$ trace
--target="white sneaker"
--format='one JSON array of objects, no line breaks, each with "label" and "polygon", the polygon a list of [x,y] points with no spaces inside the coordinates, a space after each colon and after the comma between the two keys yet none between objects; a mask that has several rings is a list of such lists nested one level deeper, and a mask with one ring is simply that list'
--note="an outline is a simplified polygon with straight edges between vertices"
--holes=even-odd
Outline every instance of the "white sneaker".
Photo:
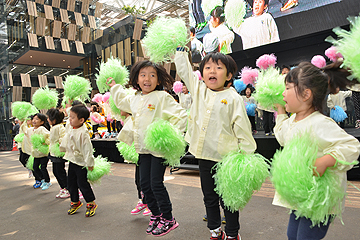
[{"label": "white sneaker", "polygon": [[31,169],[30,171],[28,168],[29,176],[28,174],[28,178],[32,178],[33,177],[33,173]]},{"label": "white sneaker", "polygon": [[60,189],[59,193],[56,195],[56,198],[59,198],[63,192],[64,190],[65,189]]},{"label": "white sneaker", "polygon": [[71,197],[70,196],[70,195],[67,189],[63,189],[62,194],[58,197],[62,199],[63,199]]}]

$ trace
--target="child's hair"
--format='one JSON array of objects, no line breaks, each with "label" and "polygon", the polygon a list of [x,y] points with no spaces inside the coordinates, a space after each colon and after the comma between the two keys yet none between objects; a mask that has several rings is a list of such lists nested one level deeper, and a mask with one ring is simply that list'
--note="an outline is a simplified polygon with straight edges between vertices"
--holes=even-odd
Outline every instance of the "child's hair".
[{"label": "child's hair", "polygon": [[329,76],[329,92],[333,94],[337,93],[337,88],[343,89],[347,86],[351,86],[357,83],[356,79],[352,81],[347,78],[350,74],[350,72],[345,68],[341,68],[342,61],[337,61],[327,65],[323,68],[322,68],[325,73]]},{"label": "child's hair", "polygon": [[228,83],[233,81],[233,77],[234,77],[237,71],[237,66],[235,62],[231,56],[222,54],[223,53],[211,53],[207,55],[206,55],[200,64],[200,70],[202,77],[203,75],[203,73],[204,65],[211,60],[216,63],[217,63],[217,65],[220,60],[225,66],[227,70],[227,76],[228,76],[230,72],[232,75],[232,79],[229,79],[231,80],[225,82],[224,86],[227,86]]},{"label": "child's hair", "polygon": [[168,90],[172,89],[173,84],[175,81],[166,71],[164,67],[160,65],[147,60],[143,60],[145,61],[140,61],[135,64],[131,69],[129,82],[131,86],[137,90],[141,91],[141,89],[138,83],[138,77],[141,69],[148,67],[152,67],[156,70],[158,78],[158,83],[160,84],[156,86],[155,90]]},{"label": "child's hair", "polygon": [[74,100],[72,103],[72,107],[73,106],[80,104],[84,104],[82,102],[78,100]]},{"label": "child's hair", "polygon": [[290,66],[286,65],[282,65],[280,69],[280,73],[283,69],[288,69],[290,72]]},{"label": "child's hair", "polygon": [[190,34],[191,32],[194,36],[196,32],[194,27],[190,27]]},{"label": "child's hair", "polygon": [[55,119],[55,124],[53,125],[56,125],[62,123],[64,118],[64,113],[59,110],[60,109],[54,108],[52,108],[48,110],[47,113],[49,119],[52,123]]},{"label": "child's hair", "polygon": [[248,84],[245,89],[244,92],[245,94],[246,92],[247,91],[245,90],[250,89],[251,93],[252,94],[254,90],[254,87],[250,84]]},{"label": "child's hair", "polygon": [[210,14],[213,18],[218,18],[220,19],[219,23],[221,24],[221,23],[225,22],[225,18],[224,9],[223,7],[218,6],[212,10]]},{"label": "child's hair", "polygon": [[36,116],[42,121],[44,122],[41,126],[45,127],[47,130],[50,130],[50,126],[48,122],[47,121],[47,117],[46,115],[41,113],[36,113],[38,114],[33,115],[32,119]]},{"label": "child's hair", "polygon": [[90,114],[90,113],[87,107],[83,104],[80,104],[73,106],[70,111],[76,114],[78,119],[84,118],[84,122],[89,118]]}]

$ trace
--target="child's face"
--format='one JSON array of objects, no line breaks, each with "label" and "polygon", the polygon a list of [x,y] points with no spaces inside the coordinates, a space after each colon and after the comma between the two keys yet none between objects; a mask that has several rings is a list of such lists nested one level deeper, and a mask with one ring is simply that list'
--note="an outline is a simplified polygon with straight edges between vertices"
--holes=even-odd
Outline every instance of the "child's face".
[{"label": "child's face", "polygon": [[218,63],[214,62],[211,58],[207,63],[204,64],[203,75],[203,80],[208,88],[215,91],[220,91],[224,90],[224,83],[232,78],[232,74],[227,75],[227,69],[225,65],[219,60]]},{"label": "child's face", "polygon": [[40,126],[44,124],[44,120],[43,122],[38,116],[34,116],[32,120],[32,125],[33,123],[34,128],[38,128]]},{"label": "child's face", "polygon": [[211,16],[210,21],[210,22],[213,28],[214,27],[215,28],[219,26],[220,24],[220,18],[218,18]]},{"label": "child's face", "polygon": [[291,113],[295,113],[299,112],[304,104],[303,98],[297,94],[296,90],[295,92],[295,87],[294,83],[286,83],[285,90],[282,95],[283,95],[284,98],[283,99],[286,103],[285,105],[286,111]]},{"label": "child's face", "polygon": [[26,120],[27,124],[27,125],[31,125],[32,123],[32,121],[33,120],[30,119]]},{"label": "child's face", "polygon": [[148,67],[142,68],[139,72],[137,83],[138,83],[141,89],[143,94],[147,94],[155,90],[155,89],[159,84],[158,79],[157,72],[155,68],[150,66]]},{"label": "child's face", "polygon": [[47,119],[48,123],[52,126],[55,124],[55,120],[51,121],[48,117]]},{"label": "child's face", "polygon": [[189,92],[185,84],[184,86],[183,84],[182,91],[185,95],[186,94]]},{"label": "child's face", "polygon": [[281,72],[282,75],[284,75],[288,74],[290,70],[287,68],[283,68]]},{"label": "child's face", "polygon": [[250,88],[246,88],[246,91],[245,92],[246,96],[250,97],[251,96],[251,92]]},{"label": "child's face", "polygon": [[253,14],[257,16],[261,15],[262,13],[263,15],[264,9],[265,9],[267,5],[265,5],[265,1],[263,0],[254,0],[253,5]]},{"label": "child's face", "polygon": [[77,114],[72,111],[70,111],[69,122],[70,120],[70,125],[75,128],[77,128],[81,127],[85,120],[83,119],[85,118],[78,119],[78,118]]}]

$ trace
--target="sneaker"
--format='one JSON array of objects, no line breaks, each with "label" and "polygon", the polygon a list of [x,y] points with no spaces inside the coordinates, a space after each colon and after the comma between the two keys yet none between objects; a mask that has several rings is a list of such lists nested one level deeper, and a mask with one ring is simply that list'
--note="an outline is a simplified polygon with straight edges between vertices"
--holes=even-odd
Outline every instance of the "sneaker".
[{"label": "sneaker", "polygon": [[258,132],[259,131],[253,130],[253,135],[256,135]]},{"label": "sneaker", "polygon": [[355,127],[357,129],[359,129],[360,127],[360,120],[356,120]]},{"label": "sneaker", "polygon": [[275,135],[273,132],[269,133],[273,136]]},{"label": "sneaker", "polygon": [[69,210],[68,211],[68,215],[72,215],[72,214],[76,213],[76,211],[84,204],[80,201],[79,201],[76,203],[71,202],[71,206]]},{"label": "sneaker", "polygon": [[34,189],[40,188],[42,183],[41,181],[36,180],[35,184],[33,185]]},{"label": "sneaker", "polygon": [[78,189],[79,193],[79,199],[84,199],[84,198],[81,191],[79,190]]},{"label": "sneaker", "polygon": [[87,217],[92,217],[95,213],[96,208],[97,210],[98,205],[94,202],[92,203],[88,203],[86,207],[87,207],[87,209],[85,215]]},{"label": "sneaker", "polygon": [[203,217],[203,221],[207,221],[207,216],[206,213]]},{"label": "sneaker", "polygon": [[28,178],[32,178],[33,177],[33,173],[31,169],[30,171],[28,168]]},{"label": "sneaker", "polygon": [[159,223],[155,229],[151,232],[153,236],[162,236],[168,233],[172,230],[178,227],[179,225],[176,221],[174,217],[170,220],[167,220],[163,218],[162,217]]},{"label": "sneaker", "polygon": [[151,234],[154,229],[156,229],[156,228],[158,225],[160,221],[160,216],[156,216],[152,215],[150,218],[150,221],[148,226],[146,230],[147,235],[148,234]]},{"label": "sneaker", "polygon": [[40,187],[42,188],[44,183],[45,183],[45,180],[43,179],[42,178]]},{"label": "sneaker", "polygon": [[222,224],[226,224],[226,219],[224,215],[221,219]]},{"label": "sneaker", "polygon": [[147,208],[147,205],[142,203],[142,202],[139,201],[137,205],[131,212],[132,215],[136,215],[140,213],[140,212],[146,208]]},{"label": "sneaker", "polygon": [[210,230],[211,234],[212,232],[212,237],[211,235],[210,240],[225,240],[225,233],[220,229],[221,232],[220,232],[218,236],[213,236],[213,232],[212,231],[214,230]]},{"label": "sneaker", "polygon": [[64,189],[60,189],[59,193],[56,195],[56,198],[59,198],[61,194],[62,194]]},{"label": "sneaker", "polygon": [[241,237],[239,233],[236,237],[231,237],[227,236],[226,239],[227,240],[241,240]]},{"label": "sneaker", "polygon": [[152,214],[152,213],[148,207],[146,207],[143,213],[143,216],[147,216]]},{"label": "sneaker", "polygon": [[265,133],[266,136],[269,136],[271,134],[269,133]]},{"label": "sneaker", "polygon": [[61,195],[60,194],[59,198],[63,199],[71,197],[70,196],[70,194],[68,190],[67,189],[63,189],[63,191]]},{"label": "sneaker", "polygon": [[107,132],[106,132],[104,136],[104,138],[110,138],[111,137],[111,133]]},{"label": "sneaker", "polygon": [[297,6],[298,4],[298,0],[288,0],[285,4],[280,10],[281,11],[285,11],[292,8]]},{"label": "sneaker", "polygon": [[41,188],[43,189],[41,190],[46,190],[53,184],[50,182],[45,182],[43,183]]}]

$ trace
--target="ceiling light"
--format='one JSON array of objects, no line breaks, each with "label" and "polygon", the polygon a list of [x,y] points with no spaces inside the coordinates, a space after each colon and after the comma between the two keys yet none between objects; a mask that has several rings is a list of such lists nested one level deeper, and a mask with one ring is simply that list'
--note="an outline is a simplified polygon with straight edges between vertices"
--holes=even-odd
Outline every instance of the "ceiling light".
[{"label": "ceiling light", "polygon": [[49,73],[53,71],[53,69],[52,69],[47,72],[42,75],[47,75]]},{"label": "ceiling light", "polygon": [[63,59],[62,61],[65,62],[67,60]]},{"label": "ceiling light", "polygon": [[34,67],[34,68],[26,73],[24,74],[28,74],[36,69],[36,67]]},{"label": "ceiling light", "polygon": [[29,57],[32,58],[34,56],[30,55]]},{"label": "ceiling light", "polygon": [[70,71],[65,71],[65,72],[59,75],[60,76],[61,76],[69,72]]}]

